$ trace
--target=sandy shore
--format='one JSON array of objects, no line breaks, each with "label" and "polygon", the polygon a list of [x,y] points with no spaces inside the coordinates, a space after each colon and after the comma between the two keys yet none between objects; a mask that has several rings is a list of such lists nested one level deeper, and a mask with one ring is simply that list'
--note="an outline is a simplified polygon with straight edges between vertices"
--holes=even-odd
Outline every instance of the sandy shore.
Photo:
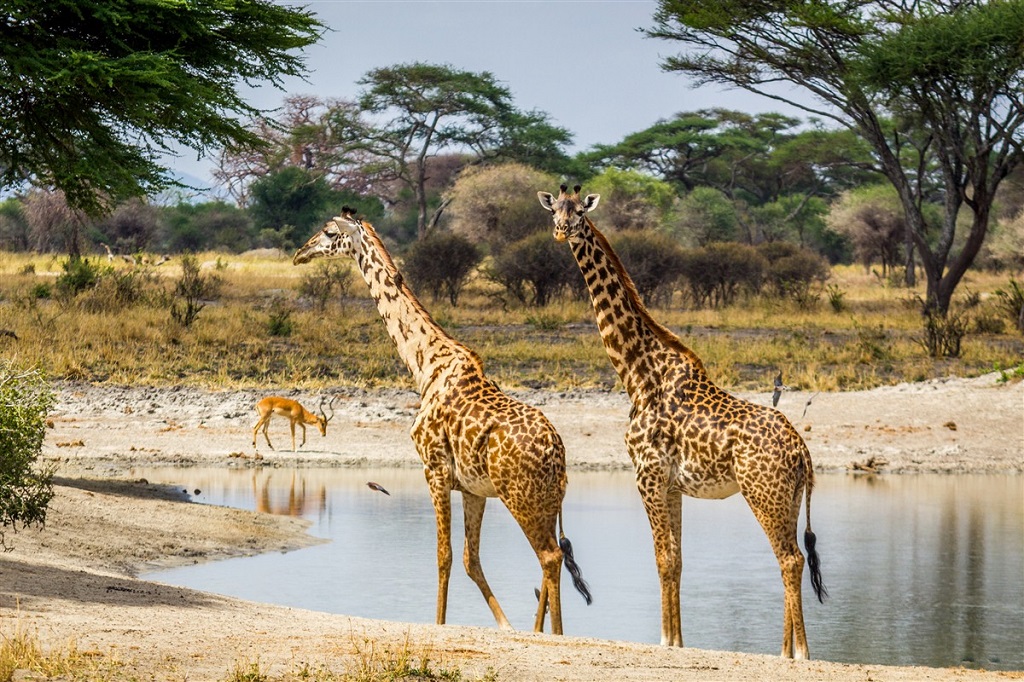
[{"label": "sandy shore", "polygon": [[[1023,673],[785,661],[781,658],[524,633],[505,633],[489,628],[417,625],[361,619],[248,602],[135,579],[144,568],[185,564],[244,554],[293,549],[313,542],[301,520],[183,502],[176,494],[128,478],[129,467],[147,465],[262,466],[419,466],[408,433],[417,400],[413,391],[342,391],[326,439],[310,428],[307,447],[293,455],[284,422],[272,424],[270,436],[279,450],[251,447],[256,393],[63,385],[44,449],[44,458],[59,463],[59,483],[46,528],[8,535],[15,549],[0,557],[0,632],[29,629],[50,646],[72,642],[101,661],[119,660],[126,677],[163,680],[223,680],[236,665],[257,663],[269,675],[325,668],[341,672],[402,650],[429,656],[432,669],[458,668],[466,680],[493,674],[499,680],[939,680],[1024,679]],[[1001,384],[991,375],[975,379],[950,379],[857,392],[816,395],[787,392],[779,405],[806,438],[817,469],[829,471],[871,466],[883,474],[925,472],[1024,472],[1024,383]],[[569,393],[529,392],[517,396],[542,408],[564,436],[571,470],[629,467],[621,441],[629,405],[620,393],[585,391]],[[282,392],[315,405],[317,396]],[[767,403],[768,395],[745,397]]]}]

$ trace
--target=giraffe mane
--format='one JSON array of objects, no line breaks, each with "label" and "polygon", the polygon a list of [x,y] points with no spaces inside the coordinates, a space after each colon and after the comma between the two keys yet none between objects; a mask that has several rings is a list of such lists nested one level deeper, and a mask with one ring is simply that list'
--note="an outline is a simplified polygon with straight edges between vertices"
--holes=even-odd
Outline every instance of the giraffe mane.
[{"label": "giraffe mane", "polygon": [[704,371],[703,363],[697,355],[683,343],[677,335],[656,320],[647,309],[631,277],[604,234],[598,230],[588,216],[584,217],[598,244],[608,258],[609,262],[616,272],[625,292],[627,299],[633,308],[646,325],[662,343],[682,354],[687,356],[688,361],[702,372]]},{"label": "giraffe mane", "polygon": [[438,324],[427,309],[423,307],[418,298],[405,281],[404,277],[397,267],[389,251],[371,223],[360,220],[366,235],[383,260],[386,269],[392,274],[392,278],[399,290],[403,292],[414,308],[419,313],[442,335],[465,352],[482,370],[483,366],[481,358],[474,350],[455,339]]}]

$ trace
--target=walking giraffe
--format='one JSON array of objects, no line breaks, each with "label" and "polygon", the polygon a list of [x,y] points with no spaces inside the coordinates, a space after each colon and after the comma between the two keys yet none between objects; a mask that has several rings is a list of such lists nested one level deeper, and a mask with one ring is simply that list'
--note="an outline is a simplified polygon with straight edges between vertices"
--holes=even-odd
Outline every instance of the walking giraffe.
[{"label": "walking giraffe", "polygon": [[343,208],[342,216],[333,218],[295,254],[293,264],[302,264],[316,258],[352,257],[358,265],[387,329],[421,394],[421,406],[410,432],[423,465],[436,516],[438,579],[436,623],[445,624],[448,588],[452,559],[451,536],[451,491],[462,492],[465,532],[464,566],[468,574],[478,586],[501,629],[513,629],[486,581],[479,559],[479,542],[486,497],[498,497],[517,521],[537,555],[543,571],[534,631],[543,632],[546,609],[551,611],[551,632],[561,635],[560,574],[563,559],[576,587],[590,604],[591,596],[574,560],[571,545],[561,531],[561,509],[567,480],[564,447],[559,434],[540,411],[508,396],[486,377],[479,356],[447,334],[432,318],[405,283],[384,245],[371,224],[355,218],[353,209]]},{"label": "walking giraffe", "polygon": [[820,601],[827,594],[823,586],[810,521],[810,503],[814,472],[806,444],[782,413],[729,395],[710,381],[699,358],[679,338],[650,315],[617,255],[586,214],[597,206],[599,195],[592,194],[581,199],[578,185],[570,195],[563,184],[557,199],[549,193],[537,192],[541,203],[554,217],[554,239],[568,241],[589,289],[604,347],[632,402],[625,442],[635,470],[637,486],[650,522],[661,587],[661,644],[683,646],[680,617],[681,537],[681,495],[719,500],[741,492],[769,539],[780,566],[785,593],[782,656],[805,658],[809,657],[802,608],[801,585],[804,560],[796,539],[801,500],[806,491],[807,521],[805,540],[812,585]]}]

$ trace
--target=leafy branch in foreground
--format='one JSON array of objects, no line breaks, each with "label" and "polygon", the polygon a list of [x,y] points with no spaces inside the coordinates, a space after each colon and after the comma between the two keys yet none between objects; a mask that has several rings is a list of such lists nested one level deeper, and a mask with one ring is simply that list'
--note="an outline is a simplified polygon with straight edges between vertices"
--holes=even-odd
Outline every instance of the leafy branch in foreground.
[{"label": "leafy branch in foreground", "polygon": [[44,523],[48,504],[53,497],[52,482],[53,471],[50,467],[39,469],[34,466],[41,453],[46,427],[45,418],[55,401],[55,396],[42,374],[36,370],[18,368],[9,360],[0,365],[0,548],[10,549],[5,535],[8,528],[14,530]]}]

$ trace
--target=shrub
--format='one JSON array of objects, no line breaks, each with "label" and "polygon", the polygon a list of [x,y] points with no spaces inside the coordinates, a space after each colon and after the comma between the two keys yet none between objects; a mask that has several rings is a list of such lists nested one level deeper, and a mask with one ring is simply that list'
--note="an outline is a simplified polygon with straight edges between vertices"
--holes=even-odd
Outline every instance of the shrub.
[{"label": "shrub", "polygon": [[671,299],[673,289],[683,270],[683,249],[667,235],[650,232],[624,232],[614,236],[612,240],[615,250],[634,283],[643,300],[650,304],[660,300],[666,302]]},{"label": "shrub", "polygon": [[172,319],[183,327],[190,327],[206,303],[202,301],[217,297],[222,280],[218,277],[203,275],[198,261],[194,255],[186,254],[181,257],[182,276],[175,286],[170,312]]},{"label": "shrub", "polygon": [[63,273],[57,277],[55,284],[58,297],[62,302],[69,302],[82,291],[95,287],[100,277],[101,267],[87,258],[71,258],[62,263]]},{"label": "shrub", "polygon": [[510,295],[523,304],[538,306],[546,305],[554,297],[569,288],[583,290],[582,276],[567,245],[556,242],[548,232],[539,232],[511,245],[494,258],[487,275],[489,279],[503,286]]},{"label": "shrub", "polygon": [[828,301],[834,313],[842,313],[846,308],[845,297],[845,293],[841,288],[836,285],[830,285],[827,287]]},{"label": "shrub", "polygon": [[318,311],[324,311],[328,300],[335,294],[343,300],[350,292],[353,280],[353,274],[347,265],[328,260],[319,260],[313,272],[303,275],[298,286],[298,291],[301,296],[312,299]]},{"label": "shrub", "polygon": [[1001,288],[996,290],[995,294],[999,303],[1000,310],[1010,318],[1018,331],[1024,332],[1024,287],[1014,279],[1011,279],[1006,289]]},{"label": "shrub", "polygon": [[53,497],[52,483],[53,467],[37,468],[36,463],[41,453],[45,432],[46,415],[55,402],[55,397],[45,378],[38,371],[18,369],[11,360],[0,362],[0,436],[0,547],[7,549],[6,531],[44,523],[48,504]]},{"label": "shrub", "polygon": [[443,296],[447,297],[452,306],[456,306],[460,294],[470,274],[483,257],[477,247],[465,237],[448,232],[434,231],[422,240],[415,243],[407,254],[404,265],[404,271],[416,289],[430,294],[434,300],[438,300]]},{"label": "shrub", "polygon": [[492,254],[507,245],[528,237],[533,231],[550,226],[550,217],[537,206],[536,190],[559,185],[556,177],[519,163],[506,163],[488,166],[469,166],[462,171],[446,195],[451,201],[448,211],[450,230],[476,243],[487,244]]},{"label": "shrub", "polygon": [[280,301],[274,303],[269,313],[268,319],[265,326],[269,335],[276,337],[286,337],[291,335],[294,329],[294,324],[291,319],[292,311]]},{"label": "shrub", "polygon": [[767,263],[764,257],[752,246],[736,243],[715,243],[699,249],[685,250],[682,257],[682,273],[688,284],[689,293],[695,305],[717,307],[730,305],[742,291],[755,293],[760,290]]},{"label": "shrub", "polygon": [[788,298],[794,300],[803,307],[807,307],[812,302],[811,289],[813,285],[822,283],[830,276],[829,268],[826,260],[818,254],[790,243],[780,242],[761,244],[758,249],[768,263],[765,278],[769,293],[779,298]]},{"label": "shrub", "polygon": [[950,312],[945,315],[934,311],[927,311],[925,315],[925,326],[924,335],[920,342],[930,357],[936,358],[945,357],[953,358],[960,357],[962,340],[967,332],[969,321],[966,315]]},{"label": "shrub", "polygon": [[81,299],[81,306],[86,310],[93,312],[113,312],[145,302],[149,291],[155,280],[153,272],[148,269],[134,269],[119,271],[104,267],[94,287]]}]

